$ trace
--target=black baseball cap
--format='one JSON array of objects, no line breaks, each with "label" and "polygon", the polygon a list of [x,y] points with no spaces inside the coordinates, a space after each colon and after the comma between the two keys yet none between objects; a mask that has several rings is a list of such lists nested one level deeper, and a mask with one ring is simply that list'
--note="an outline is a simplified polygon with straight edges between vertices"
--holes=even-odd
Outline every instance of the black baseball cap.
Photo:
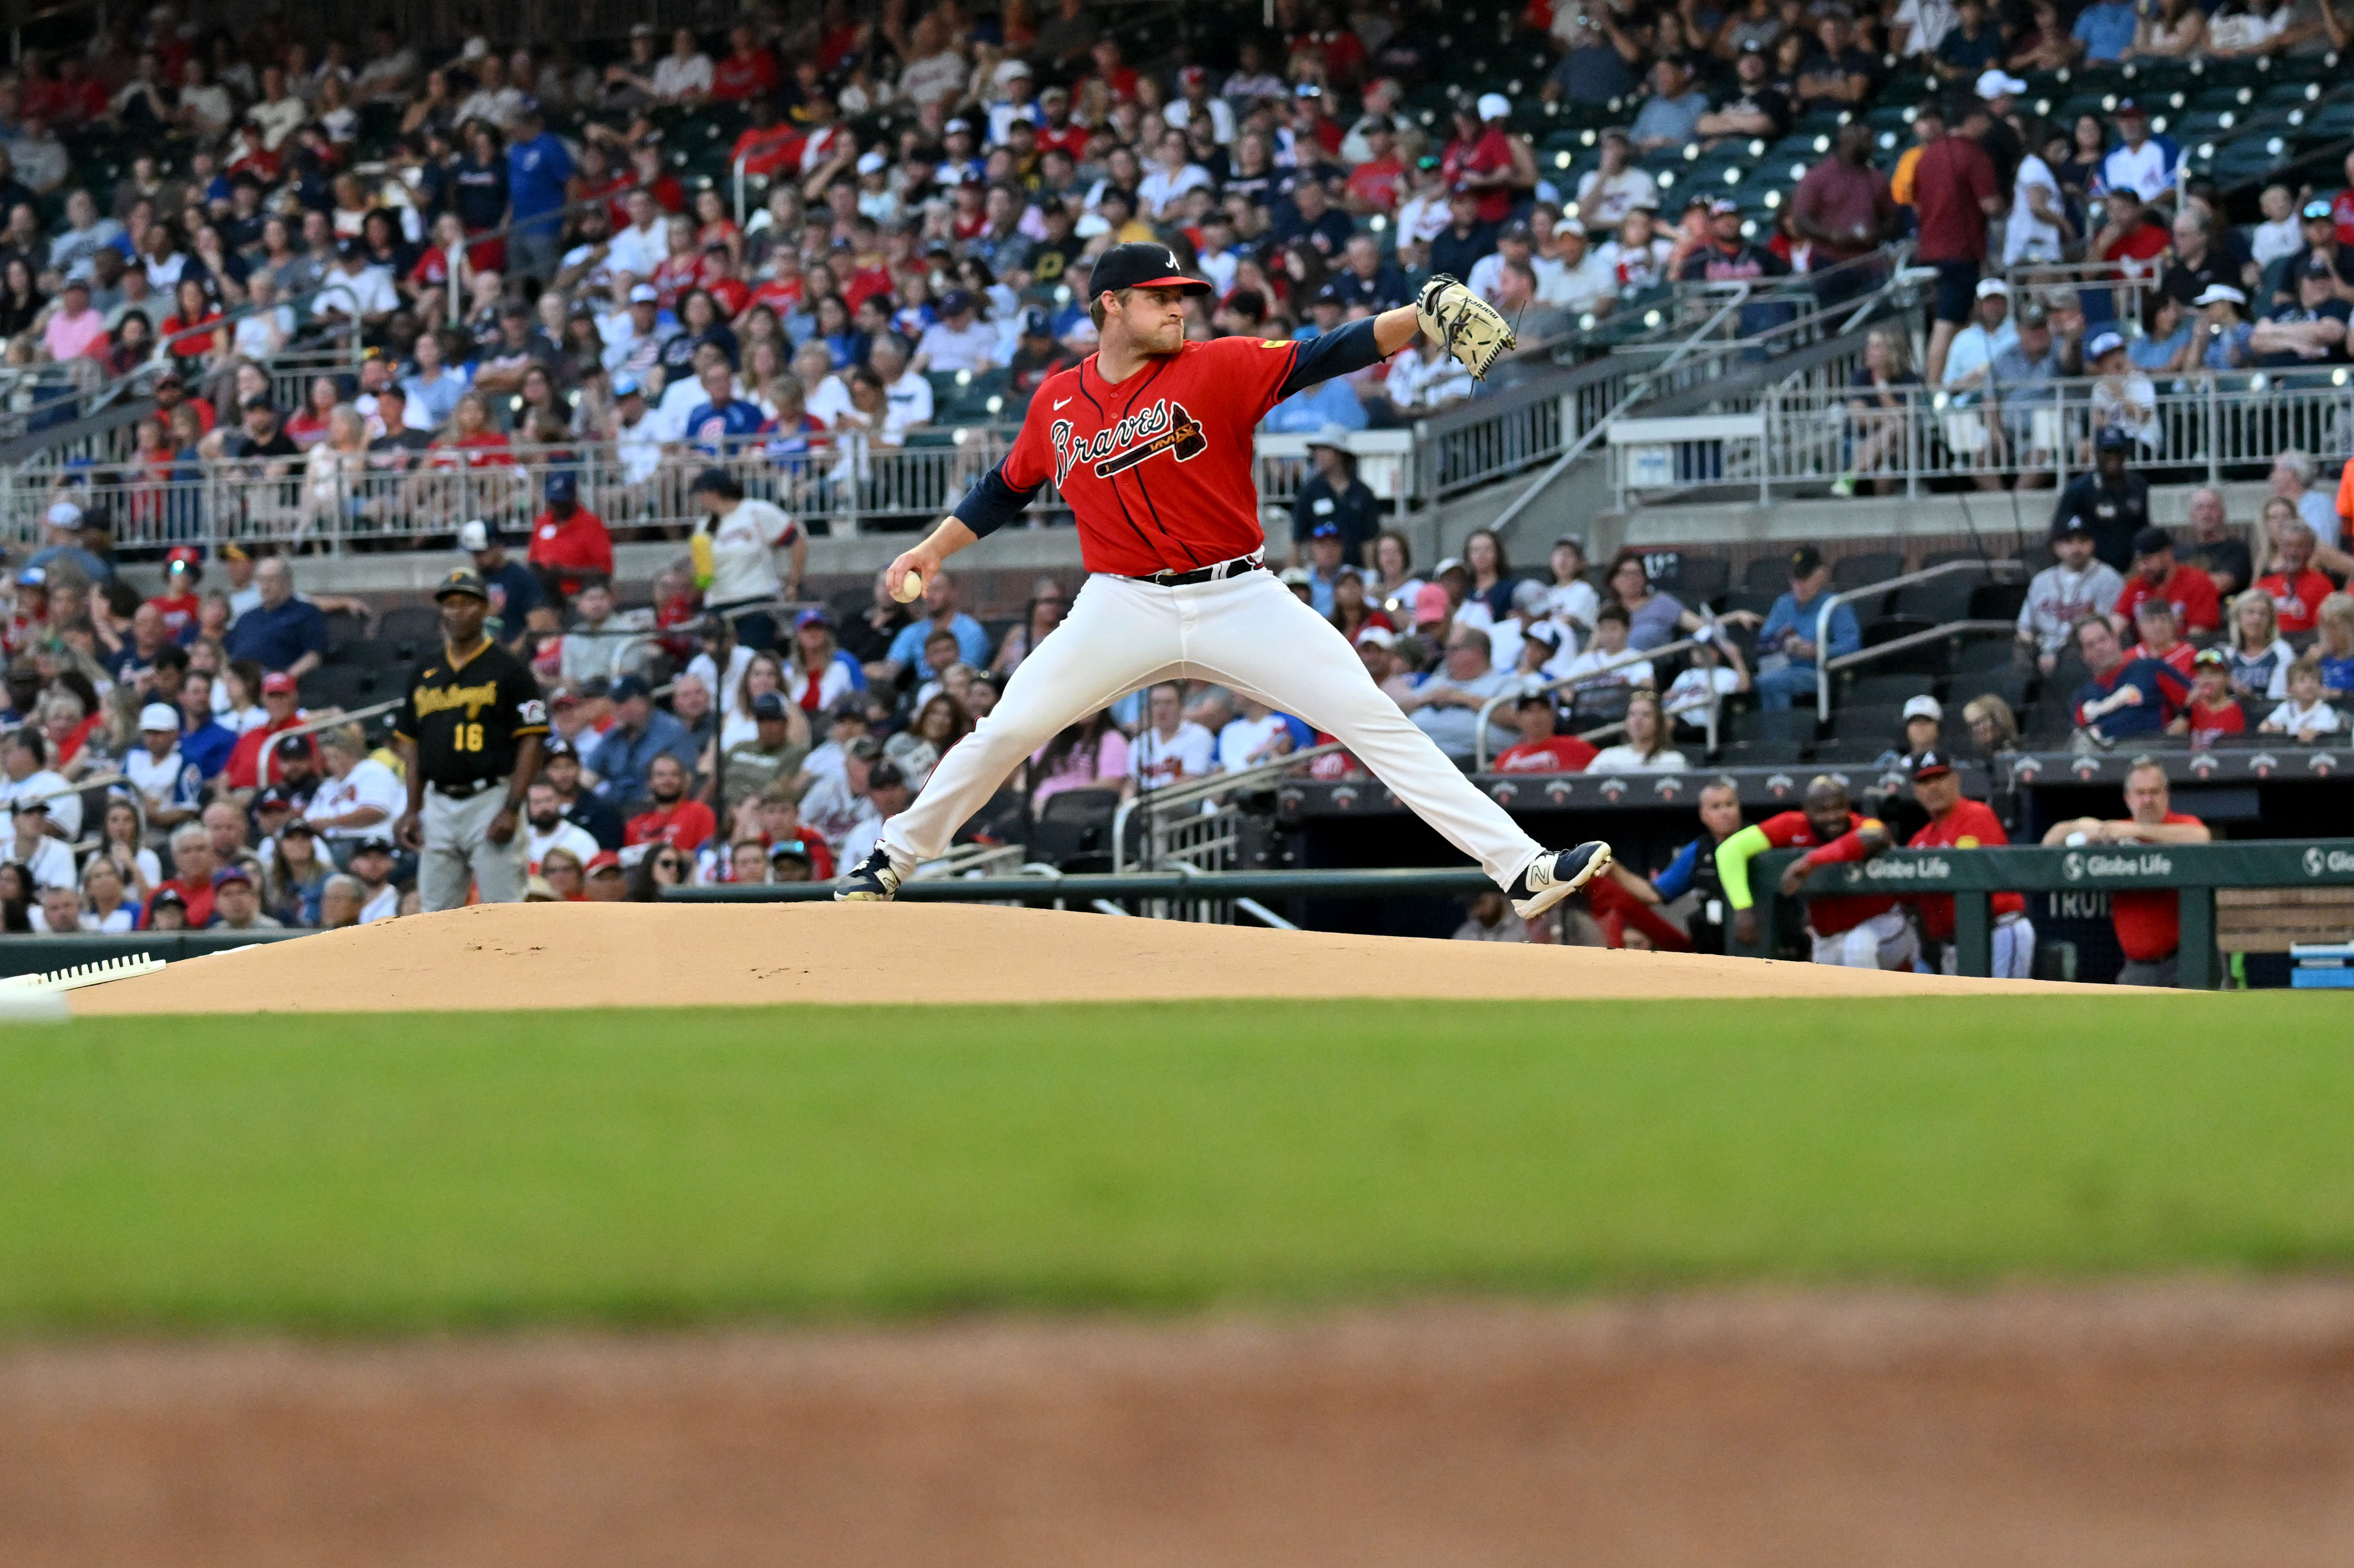
[{"label": "black baseball cap", "polygon": [[1822,566],[1822,556],[1819,549],[1811,546],[1801,546],[1793,551],[1790,559],[1790,575],[1795,577],[1810,576]]},{"label": "black baseball cap", "polygon": [[480,573],[470,567],[460,567],[447,573],[432,597],[438,601],[455,596],[470,596],[487,603],[489,598],[486,587]]},{"label": "black baseball cap", "polygon": [[1212,292],[1209,282],[1186,275],[1173,249],[1157,243],[1139,241],[1117,245],[1102,254],[1095,263],[1089,278],[1090,297],[1125,288],[1176,287],[1193,296]]},{"label": "black baseball cap", "polygon": [[1922,779],[1951,774],[1955,769],[1950,758],[1933,750],[1921,753],[1914,759],[1911,769],[1911,776],[1916,782]]},{"label": "black baseball cap", "polygon": [[2171,536],[2162,528],[2151,524],[2137,531],[2132,542],[2133,552],[2137,557],[2172,550]]}]

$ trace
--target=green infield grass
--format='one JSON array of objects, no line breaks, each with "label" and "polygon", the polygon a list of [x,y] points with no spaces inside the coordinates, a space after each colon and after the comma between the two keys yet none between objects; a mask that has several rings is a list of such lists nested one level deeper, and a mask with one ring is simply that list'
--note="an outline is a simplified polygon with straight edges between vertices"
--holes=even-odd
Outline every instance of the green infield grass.
[{"label": "green infield grass", "polygon": [[2354,1262],[2354,1037],[2338,998],[2274,993],[2214,997],[1618,1003],[1270,1002],[101,1020],[0,1032],[0,1330],[274,1329],[356,1333],[545,1323],[645,1324],[1011,1309],[1305,1305],[1493,1291],[1532,1295],[1765,1280],[1955,1283],[2154,1271],[2332,1268]]}]

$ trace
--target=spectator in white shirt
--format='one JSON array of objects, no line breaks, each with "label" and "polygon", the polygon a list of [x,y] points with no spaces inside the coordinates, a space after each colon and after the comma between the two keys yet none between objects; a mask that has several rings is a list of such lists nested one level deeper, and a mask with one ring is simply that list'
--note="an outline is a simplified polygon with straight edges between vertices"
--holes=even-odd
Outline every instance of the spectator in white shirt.
[{"label": "spectator in white shirt", "polygon": [[1191,190],[1210,188],[1214,183],[1208,172],[1191,160],[1188,140],[1182,130],[1164,131],[1156,148],[1154,163],[1142,178],[1138,193],[1140,215],[1149,220],[1161,220],[1173,216],[1175,205]]},{"label": "spectator in white shirt", "polygon": [[549,850],[561,848],[574,854],[584,866],[599,850],[595,839],[580,827],[564,819],[564,803],[550,783],[539,779],[529,786],[526,798],[526,855],[528,874],[538,875],[543,859]]},{"label": "spectator in white shirt", "polygon": [[1222,727],[1218,736],[1218,762],[1223,772],[1241,772],[1288,754],[1293,747],[1293,736],[1286,719],[1252,696],[1238,694],[1240,715]]},{"label": "spectator in white shirt", "polygon": [[653,95],[660,101],[673,103],[696,101],[709,95],[713,83],[713,66],[709,58],[700,50],[693,30],[682,26],[673,32],[673,52],[656,64],[652,77]]},{"label": "spectator in white shirt", "polygon": [[1616,686],[1653,687],[1657,684],[1652,664],[1647,660],[1628,655],[1629,620],[1624,609],[1613,603],[1596,611],[1592,645],[1567,663],[1562,673],[1568,677],[1591,677],[1577,689],[1589,690]]},{"label": "spectator in white shirt", "polygon": [[387,825],[407,809],[406,785],[387,766],[371,758],[360,725],[353,722],[321,733],[321,759],[325,773],[303,815],[321,837],[333,845],[348,844],[387,830]]},{"label": "spectator in white shirt", "polygon": [[49,802],[28,800],[16,806],[12,818],[13,837],[2,859],[23,867],[35,888],[78,887],[73,853],[66,843],[49,834]]},{"label": "spectator in white shirt", "polygon": [[1000,334],[980,318],[980,304],[973,292],[955,288],[944,293],[939,302],[941,319],[925,330],[914,356],[911,368],[919,373],[969,371],[978,376],[992,368]]},{"label": "spectator in white shirt", "polygon": [[1148,726],[1129,748],[1128,777],[1123,783],[1123,792],[1129,795],[1208,776],[1218,770],[1216,738],[1204,726],[1184,719],[1181,690],[1172,683],[1154,686],[1148,694]]},{"label": "spectator in white shirt", "polygon": [[0,752],[0,805],[15,806],[38,798],[52,797],[48,801],[48,832],[69,842],[79,837],[82,822],[81,800],[62,775],[47,768],[48,742],[37,725],[26,724],[8,736]]},{"label": "spectator in white shirt", "polygon": [[1396,355],[1383,385],[1384,393],[1394,409],[1402,415],[1432,412],[1470,398],[1476,387],[1471,376],[1439,344],[1425,335],[1416,336],[1414,352]]}]

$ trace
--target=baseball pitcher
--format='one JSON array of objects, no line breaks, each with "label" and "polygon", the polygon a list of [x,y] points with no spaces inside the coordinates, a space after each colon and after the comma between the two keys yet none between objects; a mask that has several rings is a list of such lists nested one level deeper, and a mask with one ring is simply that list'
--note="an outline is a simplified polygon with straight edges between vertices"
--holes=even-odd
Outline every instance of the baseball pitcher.
[{"label": "baseball pitcher", "polygon": [[1610,847],[1598,842],[1549,853],[1473,785],[1373,683],[1347,641],[1267,571],[1252,470],[1254,429],[1271,408],[1296,390],[1377,364],[1426,331],[1478,376],[1514,342],[1504,320],[1450,278],[1433,278],[1416,302],[1307,340],[1185,340],[1185,297],[1209,292],[1164,246],[1139,241],[1109,249],[1092,270],[1090,313],[1099,330],[1099,351],[1039,387],[1013,449],[924,541],[887,567],[889,588],[904,601],[952,555],[1013,520],[1051,481],[1075,513],[1088,578],[1063,624],[1019,665],[993,712],[941,761],[916,800],[886,823],[875,849],[837,885],[837,899],[886,901],[917,863],[945,853],[956,830],[1029,755],[1059,730],[1141,685],[1179,678],[1215,681],[1300,717],[1339,738],[1393,791],[1505,889],[1523,917],[1547,911],[1609,865]]}]

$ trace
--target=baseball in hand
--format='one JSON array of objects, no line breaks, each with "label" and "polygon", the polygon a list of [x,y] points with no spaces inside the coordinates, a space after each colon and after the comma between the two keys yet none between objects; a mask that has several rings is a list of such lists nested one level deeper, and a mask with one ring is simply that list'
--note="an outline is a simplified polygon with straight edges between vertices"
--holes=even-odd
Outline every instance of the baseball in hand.
[{"label": "baseball in hand", "polygon": [[894,596],[897,602],[904,603],[912,602],[922,595],[925,587],[919,572],[911,570],[906,573]]}]

